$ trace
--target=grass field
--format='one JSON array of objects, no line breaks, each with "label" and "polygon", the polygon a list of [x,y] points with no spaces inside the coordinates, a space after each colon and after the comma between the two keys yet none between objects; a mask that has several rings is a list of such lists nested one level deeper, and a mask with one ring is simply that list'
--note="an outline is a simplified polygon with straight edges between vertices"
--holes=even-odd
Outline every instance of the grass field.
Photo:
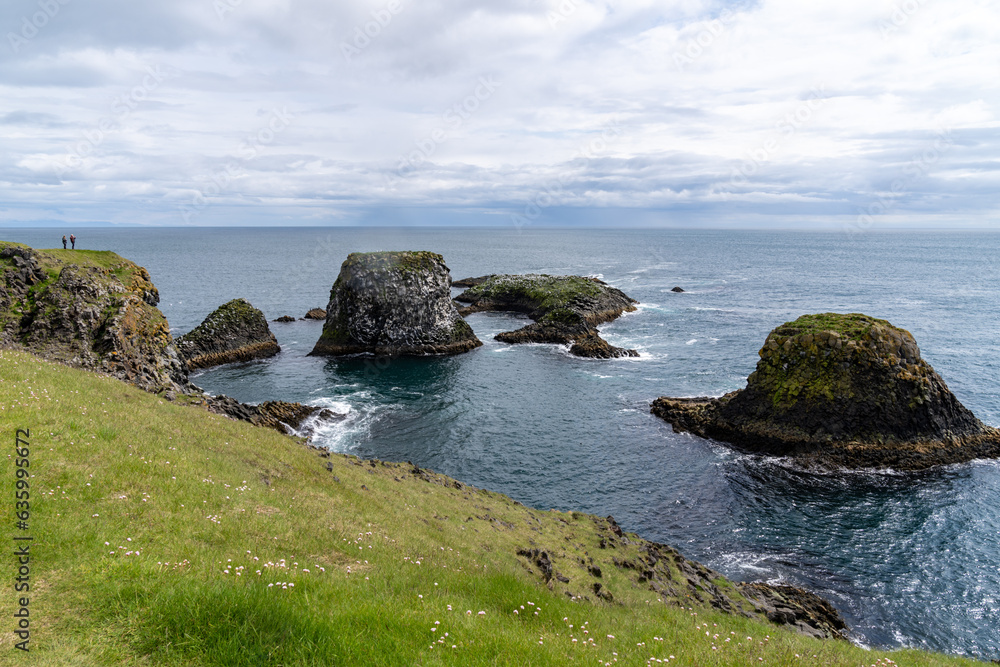
[{"label": "grass field", "polygon": [[[772,625],[716,612],[690,598],[666,603],[611,561],[636,553],[641,541],[634,535],[614,549],[599,547],[605,520],[583,514],[530,509],[499,495],[403,464],[362,461],[341,455],[323,456],[292,438],[159,398],[116,380],[44,361],[25,353],[4,350],[0,352],[0,422],[6,450],[0,470],[0,495],[7,555],[0,563],[0,665],[646,665],[972,665],[972,661],[911,651],[884,653],[867,651],[845,642],[808,639]],[[534,546],[549,551],[556,569],[570,581],[548,585],[518,550]],[[29,460],[27,530],[14,526],[17,459]],[[15,593],[16,564],[14,536],[30,536],[30,592]],[[15,617],[20,597],[28,597],[30,653],[16,650]],[[596,597],[590,587],[595,566],[613,602]],[[27,451],[16,452],[16,430],[29,429]]]}]

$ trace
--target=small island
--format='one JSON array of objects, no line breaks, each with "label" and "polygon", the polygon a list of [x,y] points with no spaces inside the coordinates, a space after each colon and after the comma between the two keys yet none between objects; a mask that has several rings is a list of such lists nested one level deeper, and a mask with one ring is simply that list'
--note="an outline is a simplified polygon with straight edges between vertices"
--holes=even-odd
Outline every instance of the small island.
[{"label": "small island", "polygon": [[340,273],[332,288],[321,337],[310,354],[331,356],[364,353],[389,356],[449,355],[467,352],[483,344],[460,315],[450,297],[450,272],[440,254],[423,251],[395,251],[389,252],[351,253],[342,265]]},{"label": "small island", "polygon": [[550,343],[571,345],[570,353],[576,356],[595,358],[639,357],[638,351],[612,346],[600,337],[596,326],[614,320],[624,313],[635,311],[637,301],[596,278],[577,276],[554,276],[543,274],[505,275],[501,274],[465,279],[452,284],[471,286],[454,299],[459,302],[469,304],[458,311],[463,315],[478,312],[492,311],[496,312],[511,311],[527,314],[534,322],[515,331],[499,333],[495,339],[507,343]]},{"label": "small island", "polygon": [[773,329],[759,352],[760,359],[745,388],[718,398],[659,398],[651,405],[653,413],[671,423],[674,429],[733,444],[741,449],[778,456],[792,456],[805,463],[826,467],[914,469],[1000,456],[1000,430],[985,425],[962,405],[931,366],[923,360],[912,334],[885,321],[860,314],[824,313],[804,316]]},{"label": "small island", "polygon": [[270,330],[265,315],[244,299],[233,299],[215,310],[196,328],[176,340],[177,349],[191,370],[229,363],[271,357],[281,351],[275,336]]}]

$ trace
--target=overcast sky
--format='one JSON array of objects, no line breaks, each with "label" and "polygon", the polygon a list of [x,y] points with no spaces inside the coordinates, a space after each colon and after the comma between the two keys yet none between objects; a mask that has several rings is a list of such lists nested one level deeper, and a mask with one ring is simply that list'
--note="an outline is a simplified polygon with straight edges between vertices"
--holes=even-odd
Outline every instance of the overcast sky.
[{"label": "overcast sky", "polygon": [[897,225],[999,227],[1000,150],[997,115],[1000,62],[1000,3],[990,0],[762,0],[758,2],[531,0],[4,0],[0,17],[0,225],[24,226],[56,222],[164,225],[471,224],[679,225],[890,228]]}]

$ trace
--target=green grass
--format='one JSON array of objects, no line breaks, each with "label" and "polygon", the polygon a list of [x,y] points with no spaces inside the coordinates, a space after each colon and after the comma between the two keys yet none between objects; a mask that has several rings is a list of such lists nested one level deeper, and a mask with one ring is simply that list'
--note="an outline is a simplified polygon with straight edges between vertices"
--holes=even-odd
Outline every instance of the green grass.
[{"label": "green grass", "polygon": [[813,334],[823,331],[833,331],[846,338],[857,340],[862,338],[875,325],[880,325],[887,328],[903,332],[885,320],[875,318],[859,313],[841,314],[835,313],[806,314],[793,321],[785,323],[776,329],[775,333],[782,336],[796,336],[806,334]]},{"label": "green grass", "polygon": [[[14,429],[30,428],[31,512],[31,654],[13,649],[14,572],[10,556],[0,566],[0,665],[485,665],[646,664],[650,657],[683,665],[870,665],[887,658],[906,665],[965,665],[971,661],[917,652],[873,653],[843,642],[810,640],[774,626],[716,612],[688,598],[684,607],[666,603],[611,562],[611,556],[635,558],[641,540],[602,550],[598,545],[602,521],[588,515],[529,509],[505,497],[401,464],[362,461],[344,456],[322,457],[291,438],[147,394],[115,380],[41,360],[25,353],[0,352],[0,422],[9,453],[0,469],[0,490],[9,546],[12,538]],[[533,545],[546,549],[570,583],[547,588],[516,551]],[[570,599],[565,593],[587,594],[586,558],[603,569],[602,581],[616,601]]]}]

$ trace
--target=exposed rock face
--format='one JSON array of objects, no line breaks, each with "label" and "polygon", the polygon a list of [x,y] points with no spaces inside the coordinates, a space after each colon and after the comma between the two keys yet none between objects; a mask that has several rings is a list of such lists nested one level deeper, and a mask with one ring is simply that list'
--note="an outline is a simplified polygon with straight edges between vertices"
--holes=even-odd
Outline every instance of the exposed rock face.
[{"label": "exposed rock face", "polygon": [[327,312],[320,308],[313,308],[306,313],[303,319],[318,320],[325,320],[327,316]]},{"label": "exposed rock face", "polygon": [[718,398],[684,399],[659,398],[653,405],[652,412],[672,423],[674,429],[729,442],[746,449],[776,455],[796,455],[807,461],[832,466],[913,469],[1000,455],[1000,430],[985,426],[955,398],[937,373],[922,358],[911,334],[884,321],[859,314],[825,314],[805,316],[772,330],[759,353],[760,360],[745,389]]},{"label": "exposed rock face", "polygon": [[189,387],[186,370],[174,347],[166,319],[156,307],[160,296],[145,269],[109,251],[38,251],[19,244],[0,242],[0,343],[18,346],[41,356],[75,366],[104,372],[149,391],[169,390],[184,391]]},{"label": "exposed rock face", "polygon": [[229,363],[269,357],[278,353],[280,349],[263,313],[244,299],[234,299],[215,310],[196,328],[177,339],[177,349],[191,369],[204,368]]},{"label": "exposed rock face", "polygon": [[462,287],[466,288],[473,287],[482,283],[492,276],[482,276],[480,277],[471,277],[451,282],[451,287]]},{"label": "exposed rock face", "polygon": [[233,419],[250,422],[255,425],[271,428],[285,434],[307,436],[312,435],[310,426],[314,423],[336,421],[345,417],[328,409],[280,401],[269,401],[255,405],[245,404],[225,395],[205,397],[203,401],[209,411],[228,416]]},{"label": "exposed rock face", "polygon": [[482,278],[471,278],[453,284],[474,284],[471,288],[456,297],[456,301],[470,304],[460,310],[463,315],[483,311],[511,311],[524,313],[536,321],[516,331],[499,333],[495,339],[509,343],[543,343],[572,344],[570,352],[577,356],[603,358],[638,356],[636,351],[611,346],[599,336],[595,326],[615,319],[625,312],[634,311],[637,302],[618,290],[597,279],[578,276],[553,276],[542,274],[494,275]]},{"label": "exposed rock face", "polygon": [[655,592],[666,603],[686,607],[694,603],[708,606],[720,612],[771,621],[812,637],[846,639],[847,627],[840,615],[830,604],[817,595],[791,586],[729,582],[719,573],[697,562],[686,558],[672,547],[647,540],[622,530],[613,517],[589,517],[596,525],[599,542],[587,558],[567,558],[565,546],[551,543],[547,549],[542,538],[530,548],[517,549],[517,555],[524,558],[528,571],[538,575],[550,591],[560,591],[571,597],[589,599],[589,592],[607,602],[614,602],[613,592],[608,590],[610,569],[614,568],[630,585]]},{"label": "exposed rock face", "polygon": [[433,252],[396,252],[353,253],[345,260],[332,290],[322,335],[310,355],[338,355],[364,353],[393,356],[454,354],[468,351],[482,344],[458,312],[450,298],[450,275],[441,255]]}]

